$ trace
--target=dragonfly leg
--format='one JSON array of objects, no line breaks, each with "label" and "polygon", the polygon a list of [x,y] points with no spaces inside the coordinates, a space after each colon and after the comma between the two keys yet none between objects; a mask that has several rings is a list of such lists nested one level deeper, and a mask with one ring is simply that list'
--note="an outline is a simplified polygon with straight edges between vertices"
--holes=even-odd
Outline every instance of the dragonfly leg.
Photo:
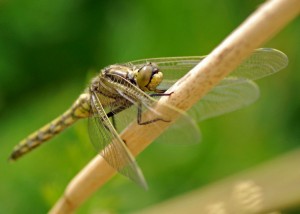
[{"label": "dragonfly leg", "polygon": [[117,108],[114,110],[113,110],[108,113],[107,112],[107,117],[112,117],[118,113],[130,107],[132,105],[128,105],[124,106],[121,106]]},{"label": "dragonfly leg", "polygon": [[156,122],[157,121],[170,122],[169,120],[165,120],[161,118],[157,118],[150,120],[142,122],[142,105],[143,104],[139,103],[138,108],[138,112],[137,123],[140,125],[145,125]]},{"label": "dragonfly leg", "polygon": [[170,92],[172,93],[155,93],[149,95],[152,97],[157,97],[166,96],[170,96],[175,92]]},{"label": "dragonfly leg", "polygon": [[115,129],[117,129],[116,124],[115,118],[114,116],[118,113],[130,107],[132,105],[125,105],[121,106],[117,108],[116,109],[111,111],[107,113],[107,117],[111,117],[112,119],[112,123]]},{"label": "dragonfly leg", "polygon": [[111,116],[112,121],[112,125],[113,125],[115,129],[117,129],[116,124],[115,117],[113,116],[115,115]]},{"label": "dragonfly leg", "polygon": [[[141,102],[138,107],[138,114],[137,121],[139,125],[146,125],[157,121],[170,122],[169,120],[165,120],[161,118],[158,118],[151,120],[143,122],[142,121],[142,107]],[[155,93],[149,95],[152,97],[158,97],[165,96],[169,96],[175,92],[167,93],[163,93],[165,91],[162,91],[162,93]]]}]

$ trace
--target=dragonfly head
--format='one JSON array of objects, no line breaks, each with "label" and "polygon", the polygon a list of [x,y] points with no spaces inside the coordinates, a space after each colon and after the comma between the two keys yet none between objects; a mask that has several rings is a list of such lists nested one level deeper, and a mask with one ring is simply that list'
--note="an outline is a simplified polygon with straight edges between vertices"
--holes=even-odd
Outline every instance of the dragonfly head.
[{"label": "dragonfly head", "polygon": [[161,72],[160,71],[157,65],[153,63],[147,63],[147,64],[138,69],[138,71],[136,75],[136,81],[139,87],[140,88],[144,91],[155,91],[157,87],[161,82],[163,78],[163,73]]}]

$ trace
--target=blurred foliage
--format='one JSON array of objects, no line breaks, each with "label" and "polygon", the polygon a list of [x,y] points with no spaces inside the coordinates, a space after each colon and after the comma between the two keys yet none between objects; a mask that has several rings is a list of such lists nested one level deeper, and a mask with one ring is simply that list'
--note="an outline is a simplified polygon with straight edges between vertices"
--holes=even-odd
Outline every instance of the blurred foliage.
[{"label": "blurred foliage", "polygon": [[[95,154],[88,140],[85,121],[80,122],[43,146],[15,163],[10,164],[6,161],[14,145],[29,134],[60,114],[70,106],[87,84],[90,71],[99,70],[106,65],[143,58],[168,56],[203,55],[208,53],[263,2],[258,0],[235,0],[217,1],[203,0],[171,1],[145,0],[115,1],[25,0],[21,1],[4,0],[0,2],[0,140],[1,144],[0,157],[0,212],[11,213],[46,213],[59,197],[70,180]],[[150,187],[150,191],[145,191],[121,176],[116,176],[84,204],[77,213],[94,213],[102,211],[114,213],[131,212],[193,189],[200,187],[239,171],[243,170],[298,147],[300,134],[300,96],[299,92],[300,74],[300,48],[299,44],[300,28],[300,20],[296,19],[265,46],[278,49],[286,53],[290,60],[289,67],[280,73],[259,82],[261,89],[261,99],[251,107],[202,123],[203,142],[198,145],[183,147],[153,144],[138,157],[139,164],[143,170]]]}]

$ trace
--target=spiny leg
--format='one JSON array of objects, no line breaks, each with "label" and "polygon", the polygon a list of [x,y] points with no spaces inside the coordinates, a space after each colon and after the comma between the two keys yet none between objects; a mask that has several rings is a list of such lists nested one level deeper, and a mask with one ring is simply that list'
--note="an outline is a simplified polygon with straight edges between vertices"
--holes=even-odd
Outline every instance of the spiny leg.
[{"label": "spiny leg", "polygon": [[172,93],[155,93],[149,95],[152,97],[157,97],[166,96],[170,96],[175,92],[170,92]]},{"label": "spiny leg", "polygon": [[108,113],[107,112],[107,117],[112,117],[122,111],[130,107],[132,105],[124,105],[126,106],[121,106],[113,110]]},{"label": "spiny leg", "polygon": [[113,116],[115,115],[111,116],[112,124],[115,129],[117,129],[116,124],[115,117]]},{"label": "spiny leg", "polygon": [[[111,110],[108,114],[107,112],[107,117],[111,117],[112,119],[112,123],[115,129],[117,130],[116,124],[115,115],[130,107],[132,105],[124,105],[126,106],[121,106],[112,111]],[[125,140],[123,138],[122,141],[123,141],[125,145],[127,145]],[[105,128],[107,129],[106,125]]]},{"label": "spiny leg", "polygon": [[[169,120],[165,120],[160,118],[156,118],[148,121],[142,122],[142,105],[143,104],[139,103],[138,108],[138,114],[137,121],[139,125],[145,125],[156,122],[157,121],[170,122]],[[158,93],[150,94],[151,97],[158,97],[165,96],[169,96],[175,92],[170,92],[172,93]]]},{"label": "spiny leg", "polygon": [[114,116],[120,112],[130,107],[132,105],[124,105],[126,106],[121,106],[117,108],[116,109],[111,111],[108,113],[107,112],[107,117],[111,117],[112,119],[112,123],[115,129],[117,129],[116,125],[116,121]]}]

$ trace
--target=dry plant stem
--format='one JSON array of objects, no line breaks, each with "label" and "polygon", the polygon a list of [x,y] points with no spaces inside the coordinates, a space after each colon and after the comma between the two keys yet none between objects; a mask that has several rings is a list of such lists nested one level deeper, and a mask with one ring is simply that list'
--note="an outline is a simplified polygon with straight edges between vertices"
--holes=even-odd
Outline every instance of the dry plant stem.
[{"label": "dry plant stem", "polygon": [[252,169],[235,175],[223,180],[200,189],[194,190],[190,192],[171,199],[162,203],[138,212],[139,214],[170,213],[174,214],[185,213],[207,213],[240,214],[246,213],[248,214],[263,213],[265,214],[291,207],[299,205],[300,199],[300,184],[299,186],[300,174],[299,166],[300,164],[300,150],[298,149],[261,165]]},{"label": "dry plant stem", "polygon": [[[202,97],[223,78],[231,71],[241,63],[254,49],[259,47],[281,29],[290,21],[297,16],[300,10],[300,0],[272,0],[264,4],[237,29],[204,60],[194,68],[168,91],[174,91],[171,97],[159,99],[161,103],[167,103],[183,110],[187,110]],[[96,156],[70,183],[66,189],[63,195],[50,212],[51,213],[71,213],[85,200],[102,185],[116,173],[107,164],[100,156]],[[156,138],[161,134],[153,131],[151,124],[144,126],[140,126],[133,122],[121,135],[121,138],[125,140],[131,152],[136,156]],[[134,133],[145,133],[142,140]]]}]

